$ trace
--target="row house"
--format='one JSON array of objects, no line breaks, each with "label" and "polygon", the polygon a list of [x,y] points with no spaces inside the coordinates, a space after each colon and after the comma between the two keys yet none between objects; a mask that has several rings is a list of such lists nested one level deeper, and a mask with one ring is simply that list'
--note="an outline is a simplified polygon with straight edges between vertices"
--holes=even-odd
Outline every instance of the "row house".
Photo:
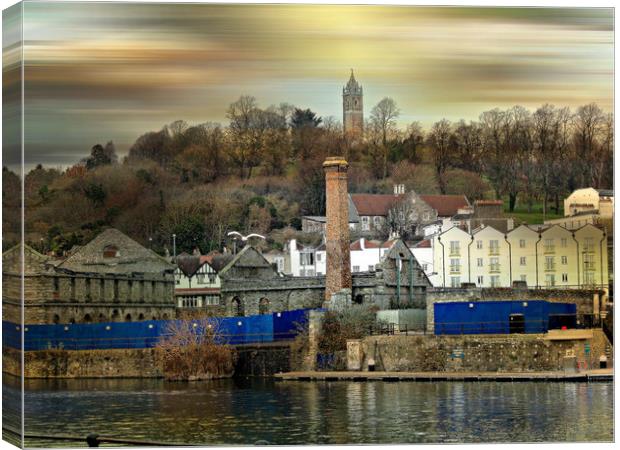
[{"label": "row house", "polygon": [[439,275],[437,286],[446,287],[460,287],[462,283],[472,283],[480,287],[511,287],[514,281],[521,281],[532,287],[552,287],[573,288],[596,287],[607,290],[609,284],[606,233],[603,229],[591,225],[587,225],[576,230],[569,230],[557,225],[532,227],[524,224],[507,233],[503,233],[489,226],[476,229],[470,234],[456,226],[434,237],[434,266]]}]

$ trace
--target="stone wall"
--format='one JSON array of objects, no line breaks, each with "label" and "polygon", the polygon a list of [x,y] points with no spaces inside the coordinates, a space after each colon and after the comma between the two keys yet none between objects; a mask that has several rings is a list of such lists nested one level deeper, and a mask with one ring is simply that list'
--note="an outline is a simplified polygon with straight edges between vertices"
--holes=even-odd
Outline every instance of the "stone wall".
[{"label": "stone wall", "polygon": [[[364,338],[361,342],[362,370],[368,370],[368,358],[374,358],[377,370],[394,371],[445,371],[454,372],[467,371],[516,372],[555,371],[564,369],[564,358],[573,354],[579,362],[586,361],[591,366],[598,367],[599,357],[605,353],[605,348],[609,343],[601,330],[592,330],[592,338],[573,340],[555,340],[545,339],[544,335],[521,335],[417,336],[375,336]],[[586,356],[586,343],[591,350]]]},{"label": "stone wall", "polygon": [[[25,352],[24,357],[25,366],[24,374],[25,378],[116,378],[139,377],[143,378],[162,377],[161,369],[155,360],[155,349],[114,349],[110,350],[98,350],[76,351],[53,350]],[[19,376],[20,351],[5,347],[2,353],[3,372]]]},{"label": "stone wall", "polygon": [[515,300],[545,300],[550,302],[573,303],[577,305],[577,314],[593,314],[601,291],[597,290],[577,289],[526,289],[504,288],[432,288],[426,291],[427,329],[432,333],[434,329],[434,304],[449,302]]},{"label": "stone wall", "polygon": [[[54,323],[74,323],[120,321],[127,320],[129,314],[131,320],[144,320],[170,318],[175,317],[174,292],[174,283],[172,278],[157,275],[139,278],[115,275],[56,274],[45,273],[24,276],[24,287],[25,323],[33,324]],[[21,303],[20,288],[21,278],[19,274],[3,273],[3,319],[16,323],[21,322]]]}]

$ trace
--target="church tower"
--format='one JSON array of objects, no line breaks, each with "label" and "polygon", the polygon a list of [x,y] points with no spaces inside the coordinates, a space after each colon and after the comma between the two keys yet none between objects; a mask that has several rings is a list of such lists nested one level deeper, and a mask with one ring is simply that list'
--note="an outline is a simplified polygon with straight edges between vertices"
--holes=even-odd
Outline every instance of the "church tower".
[{"label": "church tower", "polygon": [[344,133],[356,140],[361,139],[363,132],[363,122],[364,118],[363,113],[363,93],[362,86],[356,81],[353,73],[353,69],[351,69],[351,75],[347,84],[343,89],[343,119]]}]

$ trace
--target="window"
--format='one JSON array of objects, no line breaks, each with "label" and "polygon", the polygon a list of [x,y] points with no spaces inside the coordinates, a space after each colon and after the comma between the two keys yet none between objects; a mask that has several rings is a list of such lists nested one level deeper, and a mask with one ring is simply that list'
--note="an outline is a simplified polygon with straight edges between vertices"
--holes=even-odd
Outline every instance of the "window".
[{"label": "window", "polygon": [[[321,253],[317,253],[316,256],[316,261],[318,262],[322,261],[322,257]],[[283,261],[282,262],[283,264]]]},{"label": "window", "polygon": [[553,274],[546,274],[545,281],[546,287],[551,287],[555,286],[555,275]]},{"label": "window", "polygon": [[451,259],[450,262],[450,272],[453,273],[460,273],[460,260],[458,259]]},{"label": "window", "polygon": [[594,245],[593,238],[589,237],[586,237],[584,240],[584,251],[587,252],[593,252],[594,250]]},{"label": "window", "polygon": [[478,285],[482,286],[483,285],[484,277],[481,275],[480,274],[477,278],[477,281]]},{"label": "window", "polygon": [[499,253],[499,241],[497,240],[490,240],[489,244],[489,254],[492,255],[498,255]]},{"label": "window", "polygon": [[519,244],[520,248],[524,248],[526,247],[526,243],[525,239],[521,239],[519,242]]},{"label": "window", "polygon": [[584,253],[583,258],[583,262],[584,270],[588,271],[594,270],[594,259],[592,254]]},{"label": "window", "polygon": [[[216,274],[214,273],[209,273],[209,282],[210,284],[214,284],[216,281]],[[281,261],[283,265],[283,261],[278,260],[278,268],[280,271],[280,263]]]},{"label": "window", "polygon": [[179,285],[182,277],[182,274],[180,270],[176,270],[178,271],[175,274],[175,284]]},{"label": "window", "polygon": [[567,265],[567,256],[563,256],[562,255],[561,260],[562,265]]},{"label": "window", "polygon": [[490,258],[490,271],[493,272],[499,272],[500,269],[499,258],[495,257],[491,257],[493,258]]},{"label": "window", "polygon": [[197,275],[197,282],[200,284],[204,284],[205,282],[205,274],[201,273]]},{"label": "window", "polygon": [[584,284],[587,285],[593,285],[595,284],[594,277],[594,272],[585,272],[584,275]]},{"label": "window", "polygon": [[423,264],[422,267],[425,272],[429,271],[428,270],[428,264]]},{"label": "window", "polygon": [[548,238],[544,240],[544,252],[547,253],[551,253],[555,251],[554,240],[555,239],[549,238]]},{"label": "window", "polygon": [[526,264],[526,257],[520,257],[520,265],[525,266]]},{"label": "window", "polygon": [[477,258],[477,267],[483,267],[483,258]]},{"label": "window", "polygon": [[380,227],[381,223],[381,217],[379,216],[375,216],[373,219],[373,223],[375,228]]},{"label": "window", "polygon": [[452,288],[456,288],[460,287],[460,277],[456,276],[458,277],[451,277],[451,286]]},{"label": "window", "polygon": [[103,248],[103,257],[106,258],[112,258],[119,257],[120,255],[119,250],[116,246],[112,245],[109,245]]},{"label": "window", "polygon": [[367,216],[363,216],[361,217],[362,221],[362,230],[367,231],[369,230],[369,217]]},{"label": "window", "polygon": [[564,282],[564,283],[568,282],[568,274],[564,273],[562,275],[562,282]]},{"label": "window", "polygon": [[546,256],[545,259],[545,270],[555,270],[554,256]]},{"label": "window", "polygon": [[353,268],[353,272],[359,272],[360,270],[360,266],[356,265],[354,265]]},{"label": "window", "polygon": [[300,263],[302,266],[305,265],[313,265],[314,263],[314,254],[309,252],[302,252],[304,253],[300,253]]},{"label": "window", "polygon": [[567,238],[561,238],[561,246],[562,248],[566,248],[567,246]]},{"label": "window", "polygon": [[450,255],[453,256],[460,256],[460,242],[458,241],[450,241]]},{"label": "window", "polygon": [[478,249],[482,249],[483,247],[483,241],[481,240],[477,240],[476,243],[476,248]]},{"label": "window", "polygon": [[490,277],[490,286],[493,287],[499,287],[500,283],[500,279],[499,275],[494,275]]}]

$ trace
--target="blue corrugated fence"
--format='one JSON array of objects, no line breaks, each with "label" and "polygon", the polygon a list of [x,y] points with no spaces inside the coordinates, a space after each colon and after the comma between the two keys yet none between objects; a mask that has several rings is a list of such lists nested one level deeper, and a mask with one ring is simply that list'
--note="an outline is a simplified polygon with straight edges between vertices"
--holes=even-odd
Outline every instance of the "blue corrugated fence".
[{"label": "blue corrugated fence", "polygon": [[[177,320],[155,320],[153,321],[94,323],[83,324],[24,325],[24,347],[25,351],[53,349],[82,350],[124,348],[152,348],[176,325],[183,323]],[[206,320],[207,326],[216,327],[218,339],[223,343],[234,345],[274,342],[293,339],[299,332],[307,326],[307,317],[309,309],[302,309],[255,316],[239,317],[210,318]],[[21,328],[19,324],[3,321],[3,346],[21,349]],[[196,327],[199,334],[205,322],[199,320],[189,321],[190,326]]]}]

